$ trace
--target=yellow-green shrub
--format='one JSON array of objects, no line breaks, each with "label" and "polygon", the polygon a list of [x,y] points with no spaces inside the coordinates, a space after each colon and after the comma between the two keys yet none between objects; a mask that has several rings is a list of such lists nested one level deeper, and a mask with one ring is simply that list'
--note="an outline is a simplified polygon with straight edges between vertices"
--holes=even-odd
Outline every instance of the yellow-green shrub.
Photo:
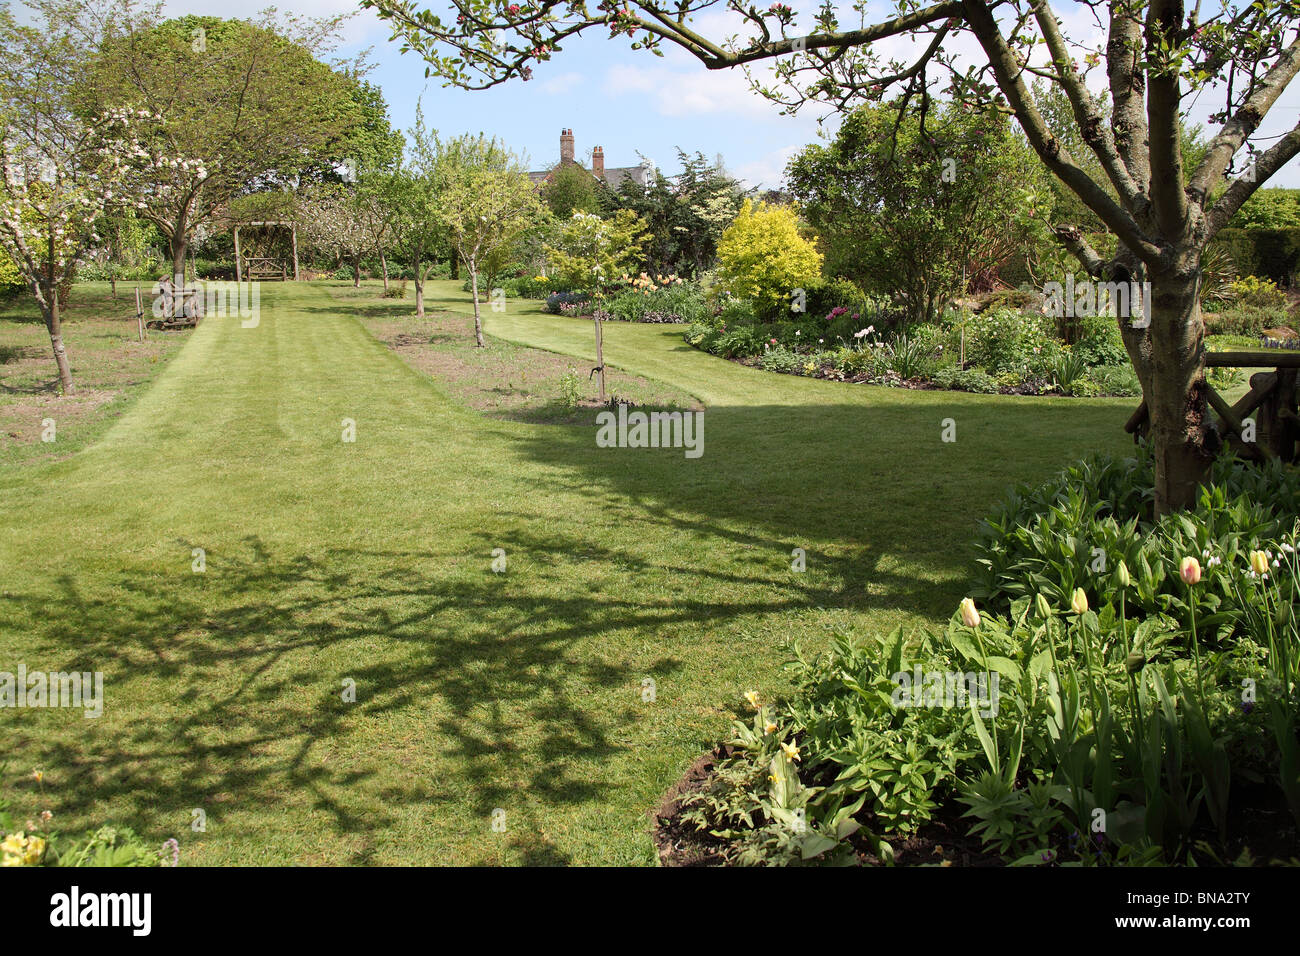
[{"label": "yellow-green shrub", "polygon": [[719,243],[719,279],[732,295],[752,301],[765,311],[775,312],[783,305],[787,310],[795,289],[805,289],[819,277],[823,257],[811,242],[800,235],[798,219],[789,207],[773,207],[761,202],[755,206],[747,199],[736,219],[724,232]]}]

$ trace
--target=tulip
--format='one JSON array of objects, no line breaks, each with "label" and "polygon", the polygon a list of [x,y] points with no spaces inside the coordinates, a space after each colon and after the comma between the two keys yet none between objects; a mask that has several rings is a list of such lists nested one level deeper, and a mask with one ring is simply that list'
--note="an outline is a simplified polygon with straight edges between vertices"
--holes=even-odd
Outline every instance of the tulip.
[{"label": "tulip", "polygon": [[1076,614],[1083,615],[1088,609],[1088,603],[1087,596],[1082,588],[1076,588],[1073,593],[1071,600],[1071,609]]},{"label": "tulip", "polygon": [[1262,551],[1251,551],[1249,555],[1250,564],[1252,571],[1259,575],[1266,574],[1268,570],[1268,559],[1266,554]]},{"label": "tulip", "polygon": [[1125,562],[1121,559],[1118,564],[1116,571],[1117,575],[1117,580],[1121,587],[1131,587],[1132,581],[1130,573]]},{"label": "tulip", "polygon": [[1202,574],[1201,566],[1198,560],[1192,556],[1188,556],[1183,558],[1180,564],[1180,575],[1183,581],[1189,586],[1194,585],[1200,582]]},{"label": "tulip", "polygon": [[962,599],[959,608],[961,619],[966,626],[973,628],[978,627],[980,623],[980,615],[972,599],[968,597]]},{"label": "tulip", "polygon": [[1045,597],[1040,593],[1035,596],[1035,606],[1038,616],[1044,620],[1049,619],[1052,615],[1051,607]]}]

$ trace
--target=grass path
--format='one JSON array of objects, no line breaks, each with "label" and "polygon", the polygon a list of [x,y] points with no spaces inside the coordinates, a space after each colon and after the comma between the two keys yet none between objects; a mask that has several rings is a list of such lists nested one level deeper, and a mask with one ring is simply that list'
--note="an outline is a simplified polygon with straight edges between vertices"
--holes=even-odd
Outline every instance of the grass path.
[{"label": "grass path", "polygon": [[[672,327],[608,325],[607,361],[699,395],[708,405],[704,457],[690,461],[678,451],[596,449],[591,427],[532,426],[490,419],[458,405],[369,336],[352,312],[402,314],[409,303],[341,303],[324,283],[265,288],[260,326],[245,330],[237,318],[207,320],[152,385],[94,446],[62,462],[0,469],[0,670],[103,670],[106,713],[96,721],[67,710],[3,711],[7,789],[20,816],[48,806],[66,830],[113,819],[160,839],[177,835],[188,863],[650,863],[647,815],[662,791],[723,731],[744,690],[779,691],[785,638],[816,646],[835,628],[862,634],[946,617],[964,592],[971,526],[1012,481],[1043,477],[1069,458],[1097,448],[1123,450],[1128,402],[1047,400],[882,390],[769,375],[687,350]],[[487,319],[491,334],[589,359],[590,324],[513,307]],[[443,282],[441,302],[466,311],[467,295]],[[807,548],[808,573],[789,571],[789,551]],[[939,441],[943,417],[957,420],[958,442]],[[506,549],[508,572],[491,573],[492,549]],[[356,420],[356,443],[341,442],[342,419]],[[207,832],[191,832],[192,810],[206,812]],[[505,809],[505,833],[492,831],[493,809]],[[194,548],[205,549],[206,571],[192,571]],[[344,681],[355,681],[356,703],[343,701]],[[645,679],[654,679],[655,701],[642,700]],[[43,791],[25,775],[44,769]]]}]

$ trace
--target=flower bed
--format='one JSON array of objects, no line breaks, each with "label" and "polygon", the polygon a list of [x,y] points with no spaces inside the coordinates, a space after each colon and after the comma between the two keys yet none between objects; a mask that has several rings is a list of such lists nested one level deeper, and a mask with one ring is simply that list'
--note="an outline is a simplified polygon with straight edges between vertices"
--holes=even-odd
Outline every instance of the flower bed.
[{"label": "flower bed", "polygon": [[[1297,556],[1298,479],[1281,468],[1259,470],[1232,460],[1220,462],[1195,511],[1154,521],[1149,512],[1149,461],[1090,460],[1036,489],[1019,489],[983,529],[980,602],[965,598],[945,628],[912,635],[838,636],[821,655],[792,650],[793,693],[771,704],[749,692],[730,739],[661,808],[660,848],[669,860],[756,864],[923,862],[942,865],[988,862],[1035,866],[1260,863],[1295,857],[1300,816],[1300,561]],[[916,847],[931,847],[930,859],[918,858]]]}]

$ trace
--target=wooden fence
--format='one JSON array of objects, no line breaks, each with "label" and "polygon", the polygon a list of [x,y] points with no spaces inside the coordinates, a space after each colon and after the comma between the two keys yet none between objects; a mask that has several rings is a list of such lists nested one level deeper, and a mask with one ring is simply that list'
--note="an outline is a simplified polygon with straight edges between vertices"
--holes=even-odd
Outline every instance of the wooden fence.
[{"label": "wooden fence", "polygon": [[[1288,462],[1297,461],[1297,443],[1300,439],[1300,417],[1297,413],[1297,373],[1300,368],[1300,351],[1261,350],[1207,353],[1205,364],[1208,368],[1220,367],[1272,369],[1253,374],[1249,380],[1250,390],[1232,406],[1207,383],[1208,403],[1219,418],[1219,431],[1233,450],[1243,457],[1255,460],[1276,457]],[[1148,410],[1144,400],[1125,424],[1125,430],[1137,438],[1144,437],[1149,426]],[[1247,416],[1256,411],[1252,442],[1242,435],[1248,432]]]}]

